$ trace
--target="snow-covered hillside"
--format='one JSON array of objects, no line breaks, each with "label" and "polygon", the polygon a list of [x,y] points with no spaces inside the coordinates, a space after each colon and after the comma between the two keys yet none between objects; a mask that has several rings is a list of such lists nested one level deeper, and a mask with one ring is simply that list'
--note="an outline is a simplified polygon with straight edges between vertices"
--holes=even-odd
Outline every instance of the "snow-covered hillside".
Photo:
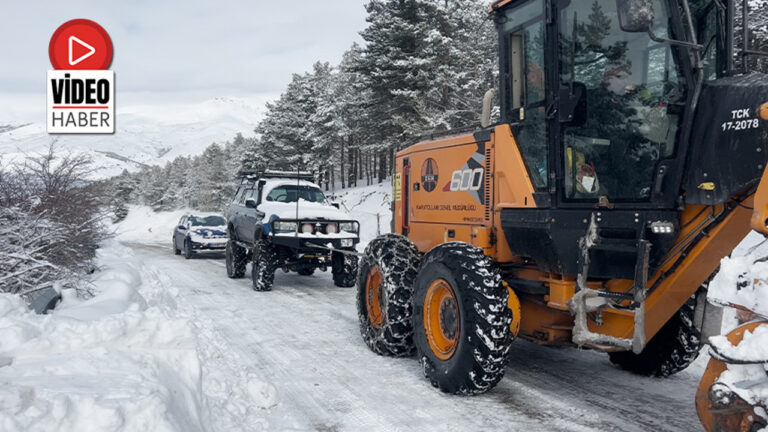
[{"label": "snow-covered hillside", "polygon": [[163,164],[178,156],[197,155],[213,142],[222,143],[232,139],[238,133],[250,135],[263,114],[263,101],[247,101],[243,99],[229,97],[209,100],[193,104],[127,105],[116,104],[116,132],[112,135],[47,135],[43,118],[38,122],[5,124],[0,117],[0,154],[5,162],[17,160],[25,153],[35,153],[46,149],[54,139],[59,150],[90,153],[100,170],[94,176],[103,178],[119,174],[123,169],[136,170],[141,164],[156,165]]}]

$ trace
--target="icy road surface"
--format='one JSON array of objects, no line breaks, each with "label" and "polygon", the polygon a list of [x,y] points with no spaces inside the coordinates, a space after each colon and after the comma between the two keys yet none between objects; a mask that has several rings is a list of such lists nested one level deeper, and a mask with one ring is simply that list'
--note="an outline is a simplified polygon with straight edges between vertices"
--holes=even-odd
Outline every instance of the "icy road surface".
[{"label": "icy road surface", "polygon": [[[451,396],[440,393],[425,380],[415,358],[395,359],[377,356],[368,350],[359,337],[354,288],[334,288],[329,272],[307,277],[278,271],[273,292],[252,292],[249,271],[242,280],[227,279],[222,256],[201,256],[188,260],[172,254],[170,247],[128,244],[145,263],[144,269],[155,273],[163,284],[180,290],[177,300],[213,322],[216,343],[225,345],[249,363],[242,368],[256,369],[260,379],[272,384],[276,390],[276,403],[262,412],[268,430],[371,431],[450,430],[573,431],[700,431],[701,427],[694,409],[694,394],[706,360],[703,355],[689,370],[667,379],[637,377],[612,367],[605,354],[588,351],[549,348],[522,341],[514,342],[510,364],[502,382],[488,394],[472,397]],[[243,430],[260,429],[263,425],[242,424]]]}]

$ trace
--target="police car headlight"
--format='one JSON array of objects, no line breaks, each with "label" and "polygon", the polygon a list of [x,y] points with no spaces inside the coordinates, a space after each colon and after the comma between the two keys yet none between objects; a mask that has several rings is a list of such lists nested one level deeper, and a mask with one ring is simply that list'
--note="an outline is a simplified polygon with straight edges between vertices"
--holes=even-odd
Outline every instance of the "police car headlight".
[{"label": "police car headlight", "polygon": [[297,229],[297,223],[295,222],[281,221],[276,221],[273,226],[276,231],[280,231],[295,232]]},{"label": "police car headlight", "polygon": [[343,231],[355,233],[357,232],[357,224],[356,224],[352,222],[343,222],[338,226],[340,226],[340,230]]}]

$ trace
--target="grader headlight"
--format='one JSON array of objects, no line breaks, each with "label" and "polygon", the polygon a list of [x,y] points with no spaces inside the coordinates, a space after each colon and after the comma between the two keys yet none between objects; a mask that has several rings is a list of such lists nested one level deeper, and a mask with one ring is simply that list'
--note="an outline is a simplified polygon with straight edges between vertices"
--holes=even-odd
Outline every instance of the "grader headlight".
[{"label": "grader headlight", "polygon": [[653,234],[674,234],[674,225],[672,222],[664,221],[655,221],[650,224],[650,229]]}]

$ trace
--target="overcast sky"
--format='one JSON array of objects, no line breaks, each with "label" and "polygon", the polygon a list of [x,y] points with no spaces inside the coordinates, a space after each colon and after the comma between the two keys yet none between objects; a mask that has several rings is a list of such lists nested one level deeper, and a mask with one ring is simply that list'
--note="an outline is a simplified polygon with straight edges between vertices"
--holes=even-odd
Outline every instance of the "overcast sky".
[{"label": "overcast sky", "polygon": [[288,2],[260,0],[216,1],[162,1],[158,0],[122,1],[4,1],[0,9],[0,47],[3,57],[0,67],[0,99],[16,100],[36,97],[45,100],[45,71],[52,68],[48,56],[48,43],[57,26],[73,18],[85,18],[97,21],[110,35],[115,49],[111,68],[116,74],[117,101],[122,102],[194,102],[220,96],[237,96],[247,98],[260,98],[279,94],[290,80],[291,73],[307,71],[316,60],[338,62],[343,52],[355,41],[361,42],[358,32],[365,27],[365,0],[296,0]]}]

